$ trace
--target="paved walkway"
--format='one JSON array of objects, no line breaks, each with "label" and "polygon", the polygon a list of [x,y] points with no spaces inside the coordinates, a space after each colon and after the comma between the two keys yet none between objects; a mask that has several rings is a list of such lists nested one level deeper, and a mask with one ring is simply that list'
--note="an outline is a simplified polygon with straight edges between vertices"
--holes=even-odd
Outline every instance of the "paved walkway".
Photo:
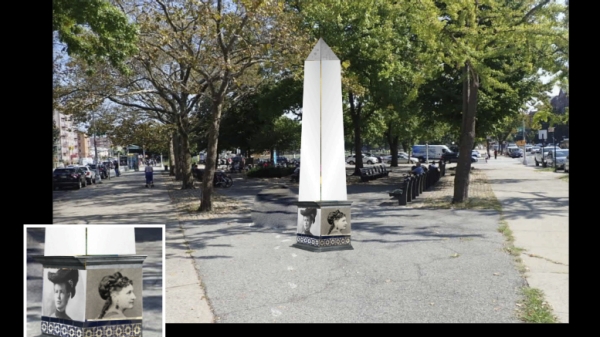
[{"label": "paved walkway", "polygon": [[214,321],[203,291],[194,260],[189,257],[185,235],[179,224],[176,211],[170,198],[166,183],[172,179],[166,173],[155,166],[154,188],[145,188],[143,165],[139,171],[127,170],[119,177],[106,180],[101,184],[86,187],[80,190],[54,191],[53,224],[166,224],[166,296],[166,323],[178,322],[201,323]]},{"label": "paved walkway", "polygon": [[[424,199],[444,192],[444,188],[426,192],[407,206],[399,206],[386,195],[407,168],[396,169],[390,177],[364,184],[352,181],[348,187],[348,199],[354,202],[351,217],[353,251],[314,253],[293,248],[297,222],[295,206],[290,206],[297,198],[297,184],[291,184],[286,180],[243,179],[237,174],[231,189],[216,189],[215,212],[208,214],[189,212],[199,205],[200,189],[181,191],[171,177],[158,175],[155,190],[143,188],[143,172],[129,172],[114,180],[115,186],[95,187],[109,195],[115,193],[109,204],[84,208],[87,199],[74,193],[55,205],[55,223],[83,223],[100,221],[106,223],[167,223],[166,302],[167,322],[401,322],[519,322],[515,314],[516,305],[520,299],[519,291],[526,283],[545,292],[548,300],[559,316],[568,313],[568,305],[554,298],[555,294],[543,284],[550,279],[548,273],[566,276],[543,268],[550,260],[568,265],[565,236],[559,230],[568,217],[568,183],[554,179],[556,173],[538,172],[518,164],[512,159],[500,157],[497,161],[475,163],[492,183],[491,188],[482,188],[472,194],[484,194],[493,189],[504,208],[504,215],[516,238],[515,246],[527,249],[524,263],[530,270],[525,281],[516,269],[511,257],[503,250],[504,238],[497,230],[500,219],[498,212],[487,210],[432,209]],[[558,245],[564,241],[565,252],[552,250],[540,240],[542,233]],[[563,268],[560,264],[552,263],[555,268]]]},{"label": "paved walkway", "polygon": [[488,165],[479,165],[487,175],[492,188],[503,209],[503,217],[507,222],[515,238],[514,246],[526,249],[522,254],[523,261],[528,270],[526,275],[529,286],[542,290],[548,303],[552,306],[560,322],[569,323],[569,188],[568,182],[558,179],[566,173],[558,172],[549,172],[535,167],[522,165],[522,160],[499,156],[497,160],[490,160]]}]

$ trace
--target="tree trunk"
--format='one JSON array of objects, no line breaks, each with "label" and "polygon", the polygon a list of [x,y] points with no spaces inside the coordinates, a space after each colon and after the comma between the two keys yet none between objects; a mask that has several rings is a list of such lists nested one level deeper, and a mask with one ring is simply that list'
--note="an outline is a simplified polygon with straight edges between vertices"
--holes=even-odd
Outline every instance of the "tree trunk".
[{"label": "tree trunk", "polygon": [[175,172],[174,168],[175,162],[175,135],[175,131],[171,136],[170,142],[169,157],[169,175],[171,176],[175,176]]},{"label": "tree trunk", "polygon": [[362,160],[362,150],[361,127],[361,114],[362,102],[359,102],[358,106],[355,106],[354,97],[353,93],[349,92],[350,109],[351,117],[353,124],[354,132],[355,154],[355,169],[353,175],[361,176],[360,169],[364,167]]},{"label": "tree trunk", "polygon": [[463,116],[461,130],[461,138],[459,150],[459,156],[455,172],[454,191],[453,203],[467,202],[468,198],[469,180],[471,165],[471,152],[475,137],[475,122],[479,81],[478,76],[470,66],[469,62],[466,62],[463,71]]},{"label": "tree trunk", "polygon": [[409,159],[407,159],[407,163],[412,163],[410,162],[411,152],[409,148],[409,142],[405,140],[404,139],[401,143],[404,153],[405,151],[408,155]]},{"label": "tree trunk", "polygon": [[182,179],[181,168],[181,147],[180,143],[181,141],[179,131],[176,131],[173,138],[174,142],[173,141],[174,149],[174,155],[175,163],[174,161],[175,171],[175,177],[176,181],[181,181]]},{"label": "tree trunk", "polygon": [[203,174],[201,203],[198,210],[201,212],[207,212],[212,210],[212,204],[211,199],[213,191],[213,182],[214,174],[216,171],[216,162],[218,142],[220,122],[221,121],[222,105],[222,98],[213,98],[213,109],[212,120],[209,126],[208,142],[207,149],[207,156],[204,174]]},{"label": "tree trunk", "polygon": [[186,133],[180,132],[180,153],[182,184],[181,189],[194,189],[194,178],[191,170],[192,160],[191,155],[189,149],[189,138]]},{"label": "tree trunk", "polygon": [[391,152],[391,158],[392,158],[391,162],[391,166],[396,167],[398,166],[398,162],[399,140],[398,142],[399,137],[397,136],[395,136],[390,144]]}]

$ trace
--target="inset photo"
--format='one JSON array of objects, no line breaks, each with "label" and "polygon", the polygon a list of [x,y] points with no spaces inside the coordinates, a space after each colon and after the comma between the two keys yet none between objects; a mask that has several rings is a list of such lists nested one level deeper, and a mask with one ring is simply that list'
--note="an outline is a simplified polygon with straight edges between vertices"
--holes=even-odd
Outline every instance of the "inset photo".
[{"label": "inset photo", "polygon": [[48,336],[112,337],[117,336],[162,337],[165,333],[165,279],[165,225],[24,225],[25,311],[25,329],[27,337]]}]

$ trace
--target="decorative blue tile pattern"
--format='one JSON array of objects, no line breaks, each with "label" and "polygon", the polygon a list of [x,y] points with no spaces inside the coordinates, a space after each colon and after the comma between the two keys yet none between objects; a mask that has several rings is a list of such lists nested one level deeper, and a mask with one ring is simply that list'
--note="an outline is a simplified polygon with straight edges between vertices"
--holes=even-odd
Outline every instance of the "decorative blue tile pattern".
[{"label": "decorative blue tile pattern", "polygon": [[349,245],[351,240],[349,236],[343,236],[321,237],[314,237],[306,236],[301,234],[297,234],[297,243],[302,244],[308,245],[316,247],[327,247],[338,246]]},{"label": "decorative blue tile pattern", "polygon": [[[99,321],[87,322],[60,320],[53,318],[43,317],[41,324],[42,333],[60,337],[142,337],[142,320],[136,320]],[[71,322],[68,324],[62,321]]]}]

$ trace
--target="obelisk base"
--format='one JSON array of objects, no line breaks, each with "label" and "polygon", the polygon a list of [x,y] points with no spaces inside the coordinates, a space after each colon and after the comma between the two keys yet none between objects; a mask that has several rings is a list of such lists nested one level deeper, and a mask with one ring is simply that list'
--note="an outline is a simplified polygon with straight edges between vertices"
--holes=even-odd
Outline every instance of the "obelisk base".
[{"label": "obelisk base", "polygon": [[[353,250],[351,243],[351,201],[326,201],[306,202],[297,202],[298,210],[298,230],[295,243],[290,246],[292,247],[314,252],[320,252],[344,250]],[[305,226],[305,220],[310,224],[310,234]]]},{"label": "obelisk base", "polygon": [[[136,337],[142,337],[142,302],[143,274],[142,265],[146,255],[80,255],[76,256],[32,256],[35,260],[43,265],[43,274],[41,330],[43,336],[72,337],[117,337],[121,336]],[[110,276],[122,288],[109,288],[120,291],[130,286],[132,294],[124,294],[121,300],[127,300],[128,309],[122,317],[110,317],[99,318],[98,314],[102,312],[105,302],[101,297],[99,290],[100,282],[106,276]],[[65,317],[58,317],[54,311],[57,305],[52,301],[56,298],[55,291],[59,289],[68,289],[66,283],[76,290],[66,302]]]}]

